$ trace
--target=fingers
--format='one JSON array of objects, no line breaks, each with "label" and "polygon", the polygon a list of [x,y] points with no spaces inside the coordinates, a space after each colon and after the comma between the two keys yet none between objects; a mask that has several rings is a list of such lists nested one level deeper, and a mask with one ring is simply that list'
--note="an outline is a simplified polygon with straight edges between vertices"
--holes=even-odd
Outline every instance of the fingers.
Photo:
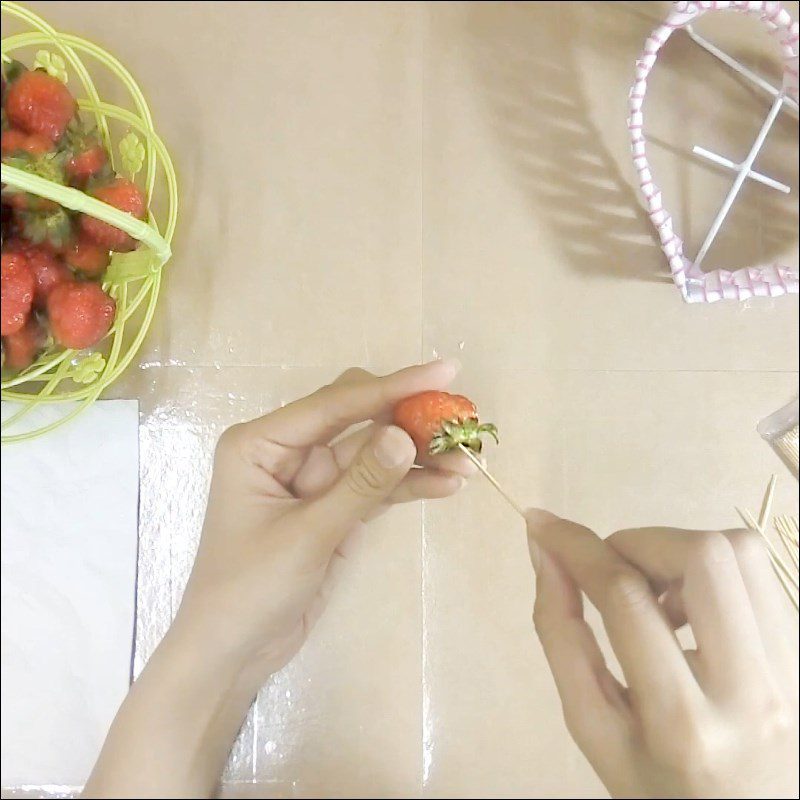
[{"label": "fingers", "polygon": [[[731,544],[756,618],[763,644],[776,675],[791,675],[795,678],[785,681],[796,697],[798,689],[797,673],[798,663],[797,618],[786,597],[773,570],[767,550],[759,534],[748,530],[723,531]],[[793,635],[787,635],[790,630]]]},{"label": "fingers", "polygon": [[461,452],[452,452],[431,456],[430,455],[418,456],[417,463],[429,469],[453,473],[461,476],[465,478],[471,478],[477,474],[478,469],[468,456]]},{"label": "fingers", "polygon": [[604,765],[594,763],[601,754],[617,757],[627,738],[629,711],[619,686],[609,671],[594,635],[584,619],[580,591],[561,566],[545,550],[540,550],[537,559],[536,599],[534,613],[535,626],[559,693],[567,726],[572,736],[596,768],[602,771]]},{"label": "fingers", "polygon": [[462,476],[450,473],[440,473],[433,470],[423,469],[412,469],[389,498],[390,503],[404,503],[418,500],[446,498],[458,492],[465,485],[465,480]]},{"label": "fingers", "polygon": [[380,516],[389,510],[392,505],[422,500],[447,498],[457,493],[464,485],[465,479],[459,476],[422,469],[413,469],[383,504],[376,507],[365,516],[363,521],[368,522]]},{"label": "fingers", "polygon": [[384,377],[375,377],[362,370],[350,370],[333,383],[308,396],[244,425],[258,436],[285,447],[307,447],[316,444],[325,444],[351,425],[381,416],[389,411],[401,399],[425,390],[446,388],[455,377],[460,367],[458,361],[436,361],[420,366],[413,366]]},{"label": "fingers", "polygon": [[541,511],[532,511],[527,514],[529,535],[555,558],[570,577],[599,610],[630,689],[632,699],[642,715],[654,724],[660,724],[664,714],[702,701],[702,695],[684,658],[668,621],[660,609],[646,578],[588,529]]},{"label": "fingers", "polygon": [[291,486],[293,496],[300,498],[310,498],[318,495],[329,488],[338,478],[341,472],[333,451],[330,447],[324,446],[313,447],[309,452],[306,459],[295,473]]},{"label": "fingers", "polygon": [[326,493],[298,508],[301,529],[308,530],[324,552],[330,554],[353,527],[368,518],[374,510],[384,504],[405,478],[413,464],[416,450],[409,436],[398,427],[376,428],[373,438],[365,444],[344,473]]},{"label": "fingers", "polygon": [[675,581],[669,585],[659,600],[661,607],[674,629],[679,629],[688,623],[681,593],[682,586],[680,581]]},{"label": "fingers", "polygon": [[[460,452],[450,452],[442,455],[418,457],[417,463],[429,469],[459,475],[466,478],[473,477],[479,470],[466,455]],[[333,444],[331,448],[335,454],[337,463],[343,469],[349,464],[364,444],[372,435],[371,426],[367,426],[351,433]]]},{"label": "fingers", "polygon": [[647,528],[617,532],[607,539],[608,544],[625,559],[649,577],[666,581],[681,581],[681,597],[688,622],[692,627],[699,651],[711,683],[706,689],[717,690],[727,695],[752,682],[753,675],[766,675],[768,664],[751,603],[730,541],[722,533],[705,531],[690,531],[667,528]]},{"label": "fingers", "polygon": [[[376,428],[374,424],[357,430],[330,446],[313,447],[308,453],[305,461],[297,471],[292,481],[291,488],[294,495],[300,498],[312,498],[327,490],[337,479],[374,435]],[[465,455],[452,453],[430,460],[438,466],[412,470],[389,499],[388,503],[408,502],[413,500],[442,498],[450,496],[463,486],[465,478],[471,477],[477,470]]]}]

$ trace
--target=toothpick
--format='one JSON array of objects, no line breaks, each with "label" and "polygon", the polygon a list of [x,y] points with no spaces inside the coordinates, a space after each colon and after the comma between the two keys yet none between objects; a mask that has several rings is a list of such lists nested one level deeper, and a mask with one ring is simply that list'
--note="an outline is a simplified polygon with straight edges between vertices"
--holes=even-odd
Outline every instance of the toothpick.
[{"label": "toothpick", "polygon": [[519,504],[515,502],[509,494],[501,487],[499,483],[491,474],[481,461],[470,448],[460,444],[459,447],[467,456],[493,486],[509,504],[521,517],[525,518],[525,513]]},{"label": "toothpick", "polygon": [[763,501],[758,521],[758,526],[762,531],[766,531],[767,523],[769,519],[777,481],[777,475],[773,474],[768,485]]},{"label": "toothpick", "polygon": [[796,595],[798,590],[797,581],[783,561],[766,535],[764,531],[760,530],[755,519],[749,511],[743,511],[737,507],[736,510],[748,528],[760,534],[768,549],[773,568],[783,587],[787,595],[797,610],[800,610],[800,606]]},{"label": "toothpick", "polygon": [[761,535],[765,542],[769,552],[776,564],[793,584],[795,589],[798,589],[798,580],[795,578],[786,562],[778,552],[768,537],[765,530],[759,527],[758,523],[750,512],[746,510],[743,513],[743,518],[747,521],[748,527]]},{"label": "toothpick", "polygon": [[798,532],[799,526],[797,517],[786,515],[776,516],[776,520],[780,522],[782,528],[794,548],[798,548]]},{"label": "toothpick", "polygon": [[781,541],[796,569],[800,566],[799,563],[798,548],[796,543],[792,541],[791,529],[784,518],[777,516],[773,521],[774,528],[778,533]]}]

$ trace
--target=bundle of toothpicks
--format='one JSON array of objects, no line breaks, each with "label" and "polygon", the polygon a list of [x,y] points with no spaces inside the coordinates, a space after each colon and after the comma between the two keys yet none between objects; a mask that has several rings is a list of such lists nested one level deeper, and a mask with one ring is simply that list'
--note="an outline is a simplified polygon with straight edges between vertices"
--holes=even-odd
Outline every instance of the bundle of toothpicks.
[{"label": "bundle of toothpicks", "polygon": [[[760,535],[765,542],[774,571],[783,588],[796,610],[798,610],[798,516],[780,515],[771,517],[772,507],[777,480],[777,476],[773,475],[766,490],[758,519],[748,510],[736,509],[746,526]],[[770,518],[775,533],[772,538],[768,533]]]}]

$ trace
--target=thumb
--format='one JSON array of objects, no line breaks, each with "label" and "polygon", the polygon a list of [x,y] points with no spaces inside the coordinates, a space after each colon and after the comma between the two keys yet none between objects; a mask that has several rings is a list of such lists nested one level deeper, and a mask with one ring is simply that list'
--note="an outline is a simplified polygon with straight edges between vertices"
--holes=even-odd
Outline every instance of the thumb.
[{"label": "thumb", "polygon": [[333,550],[354,526],[365,519],[388,498],[411,469],[416,456],[416,450],[410,437],[401,429],[395,426],[377,427],[371,439],[361,450],[338,481],[324,494],[308,504],[305,510],[306,521],[310,530],[323,539]]}]

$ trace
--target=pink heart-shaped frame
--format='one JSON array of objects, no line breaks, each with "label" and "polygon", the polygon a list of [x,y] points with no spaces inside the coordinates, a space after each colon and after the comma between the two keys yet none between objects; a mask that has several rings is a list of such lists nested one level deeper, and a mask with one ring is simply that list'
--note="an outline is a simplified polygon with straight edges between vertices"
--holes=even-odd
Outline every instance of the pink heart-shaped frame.
[{"label": "pink heart-shaped frame", "polygon": [[648,213],[659,236],[662,249],[668,260],[673,279],[687,302],[714,302],[721,299],[743,300],[755,296],[775,296],[798,293],[798,274],[796,270],[781,264],[732,271],[721,269],[705,273],[683,254],[683,241],[673,229],[672,217],[664,207],[660,188],[655,184],[647,157],[642,108],[647,88],[647,79],[657,59],[657,54],[673,33],[698,19],[709,11],[730,10],[758,16],[770,33],[778,38],[784,62],[783,93],[798,100],[798,26],[779,2],[731,2],[676,2],[666,20],[651,33],[636,64],[635,79],[629,94],[629,128],[633,160]]}]

